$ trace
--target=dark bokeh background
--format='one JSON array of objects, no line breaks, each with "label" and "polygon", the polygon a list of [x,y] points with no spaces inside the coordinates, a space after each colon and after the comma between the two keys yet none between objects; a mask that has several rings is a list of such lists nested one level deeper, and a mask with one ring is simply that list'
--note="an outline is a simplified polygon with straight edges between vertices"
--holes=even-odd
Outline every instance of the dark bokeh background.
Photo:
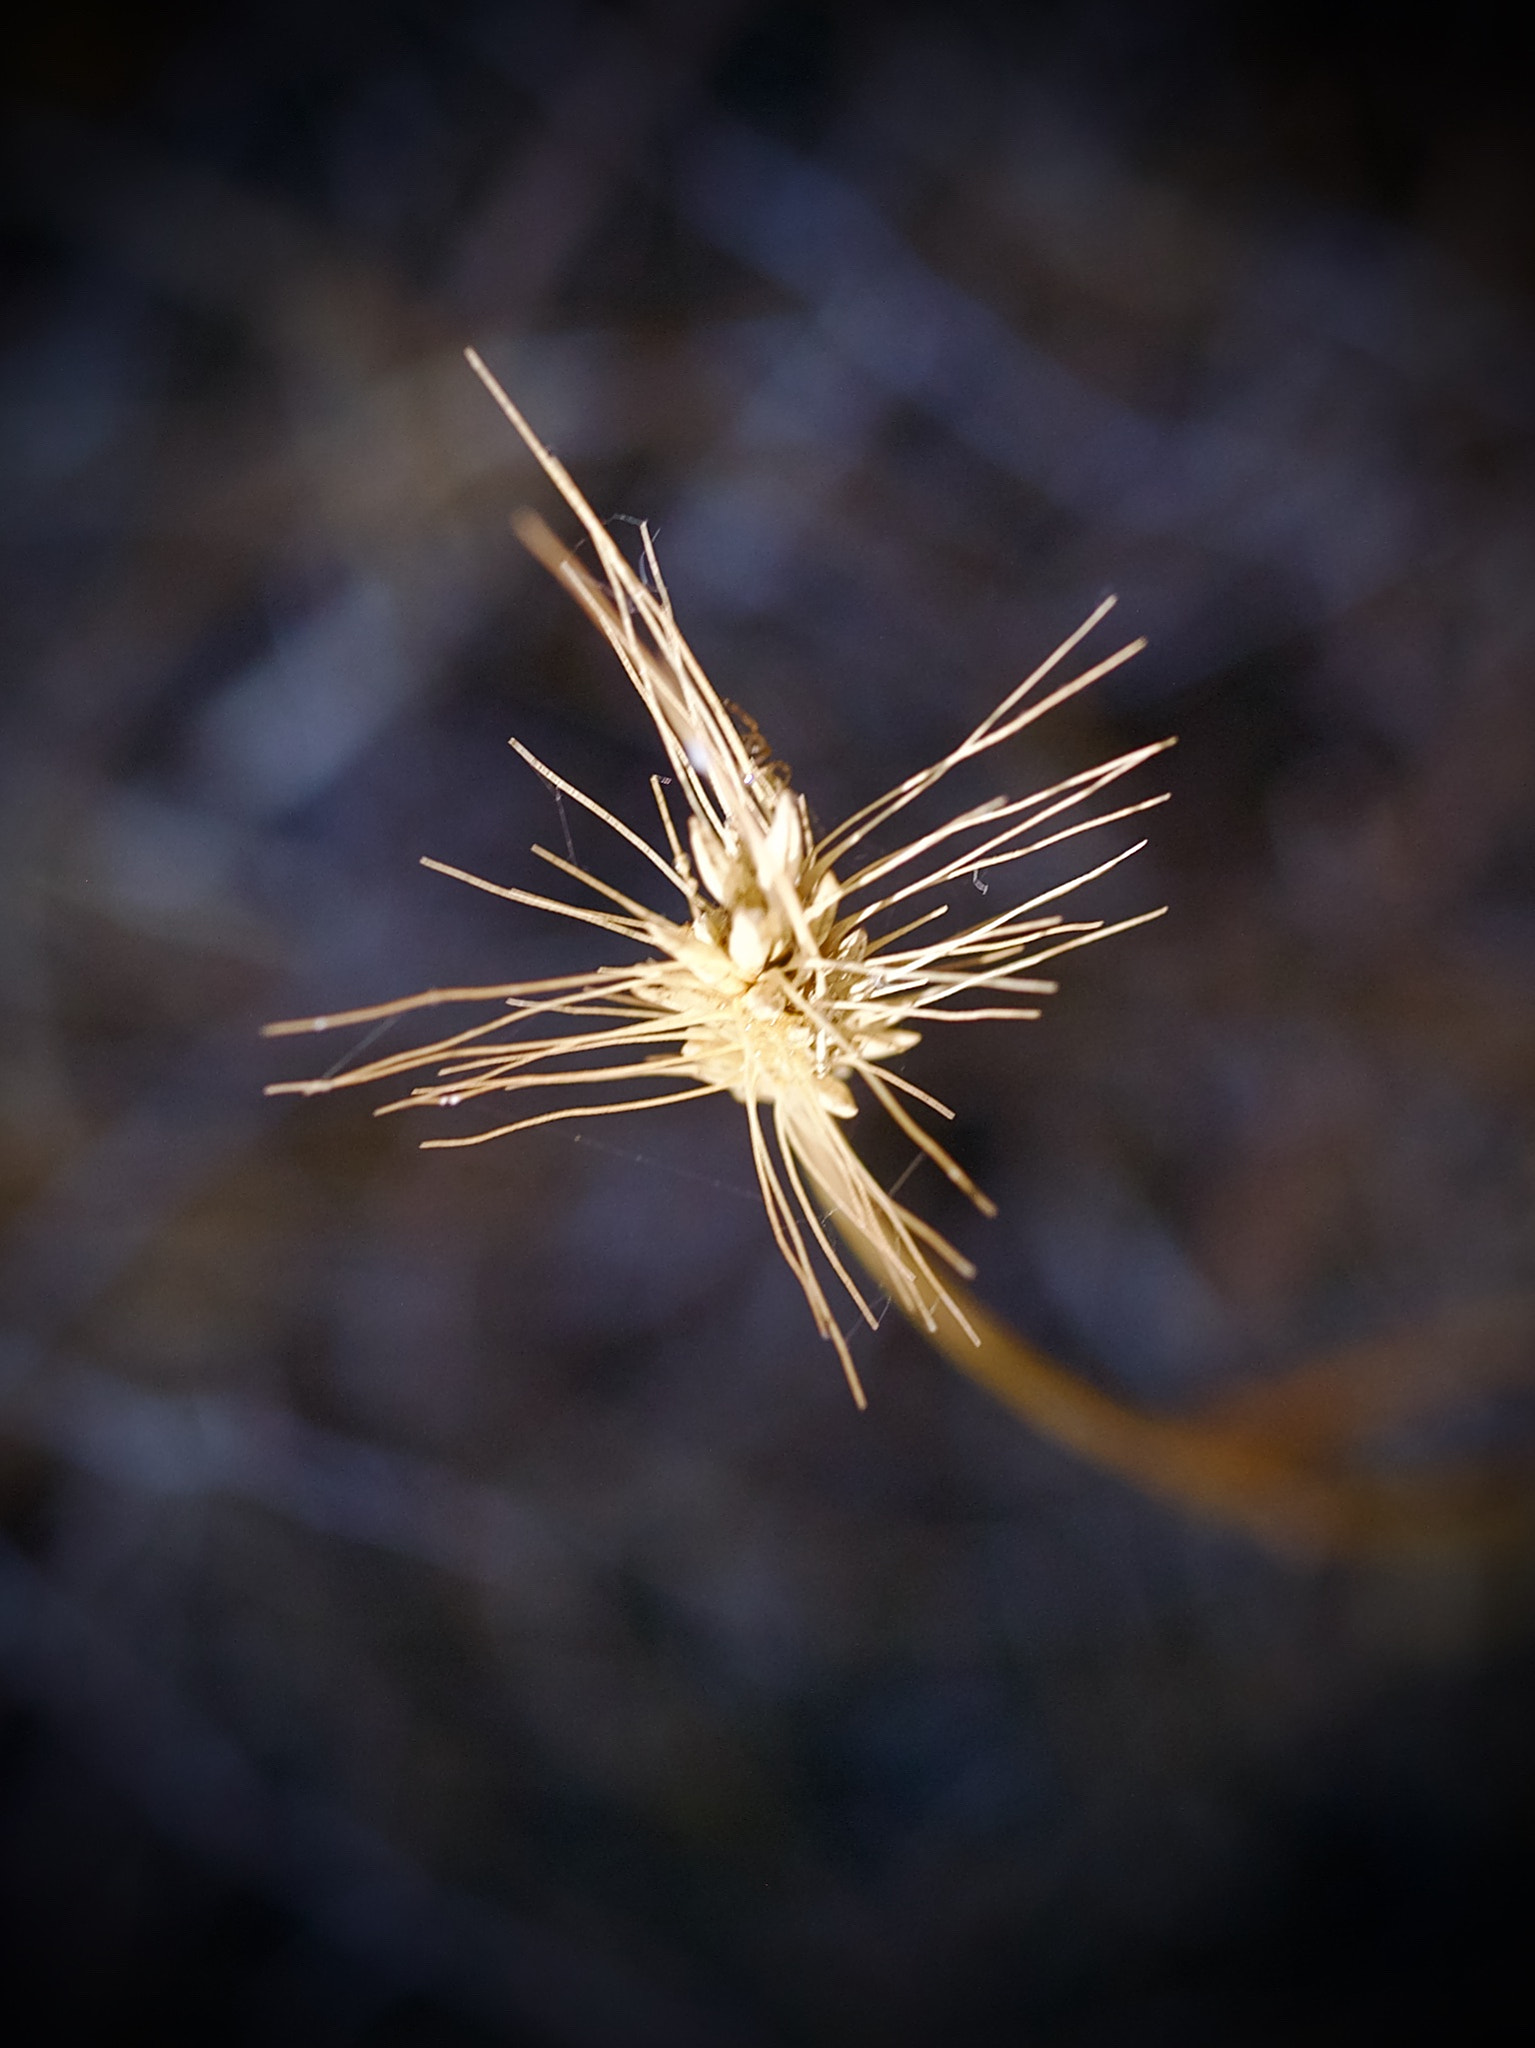
[{"label": "dark bokeh background", "polygon": [[[751,708],[826,824],[942,751],[1109,588],[1152,651],[998,764],[1013,789],[1176,730],[1153,849],[1094,894],[1103,916],[1169,901],[1166,921],[1074,961],[1044,1022],[934,1035],[908,1069],[960,1108],[955,1147],[1003,1207],[985,1226],[919,1173],[911,1197],[976,1253],[983,1293],[1091,1378],[1144,1405],[1191,1404],[1354,1338],[1515,1295],[1530,1284],[1535,963],[1535,172],[1528,64],[1465,7],[1413,34],[1396,12],[1157,5],[390,4],[41,8],[7,59],[4,331],[4,1353],[0,1360],[0,2005],[7,2037],[276,2044],[1254,2044],[1518,2039],[1530,2021],[1532,1577],[1518,1554],[1463,1545],[1416,1562],[1307,1566],[1150,1501],[1034,1439],[892,1324],[859,1345],[873,1409],[858,1417],[770,1240],[730,1104],[434,1155],[359,1099],[267,1104],[262,1081],[304,1070],[262,1019],[593,960],[585,940],[421,871],[421,851],[514,882],[562,825],[508,732],[641,823],[655,742],[612,660],[510,539],[507,512],[548,494],[460,361],[475,341],[606,512],[653,520],[683,621],[723,691]],[[1481,1397],[1401,1456],[1506,1451],[1530,1411]]]}]

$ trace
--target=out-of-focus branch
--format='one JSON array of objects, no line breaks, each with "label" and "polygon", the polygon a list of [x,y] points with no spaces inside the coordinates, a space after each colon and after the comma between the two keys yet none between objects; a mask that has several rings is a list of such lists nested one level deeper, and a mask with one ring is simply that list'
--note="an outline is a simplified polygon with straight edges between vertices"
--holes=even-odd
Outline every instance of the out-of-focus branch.
[{"label": "out-of-focus branch", "polygon": [[[1535,1529],[1535,1489],[1530,1471],[1470,1463],[1439,1470],[1391,1471],[1368,1464],[1369,1436],[1532,1371],[1532,1302],[1522,1297],[1460,1310],[1428,1326],[1316,1358],[1237,1396],[1224,1396],[1201,1412],[1163,1416],[1140,1411],[1085,1381],[984,1309],[965,1288],[945,1282],[959,1315],[940,1307],[934,1330],[916,1326],[948,1360],[1043,1435],[1153,1494],[1286,1551],[1308,1555],[1424,1554],[1497,1547]],[[849,1240],[875,1279],[881,1276],[866,1247]]]}]

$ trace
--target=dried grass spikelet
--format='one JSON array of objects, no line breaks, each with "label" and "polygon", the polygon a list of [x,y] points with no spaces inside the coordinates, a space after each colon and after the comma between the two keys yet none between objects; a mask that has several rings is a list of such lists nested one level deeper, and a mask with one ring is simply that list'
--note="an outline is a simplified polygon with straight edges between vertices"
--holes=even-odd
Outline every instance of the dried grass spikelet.
[{"label": "dried grass spikelet", "polygon": [[484,1097],[553,1089],[619,1090],[427,1145],[472,1145],[541,1124],[586,1119],[726,1092],[744,1105],[755,1169],[771,1229],[861,1407],[865,1399],[833,1299],[842,1290],[871,1327],[878,1316],[843,1252],[849,1246],[900,1308],[934,1336],[941,1326],[981,1340],[949,1273],[970,1277],[969,1261],[871,1175],[849,1140],[860,1087],[982,1212],[992,1205],[916,1114],[953,1112],[891,1066],[930,1024],[1038,1016],[1037,999],[1055,989],[1036,972],[1048,959],[1154,918],[1067,921],[1050,905],[1138,851],[1133,845],[1073,878],[967,924],[952,920],[937,892],[1158,804],[1158,795],[1099,811],[1096,799],[1171,743],[1143,746],[1025,797],[991,799],[928,828],[892,851],[872,853],[868,843],[958,767],[991,751],[1140,651],[1136,640],[1065,680],[1053,680],[1114,602],[1105,602],[950,752],[817,840],[806,807],[749,722],[722,702],[678,628],[648,531],[642,530],[643,575],[632,568],[561,463],[547,450],[475,352],[467,358],[582,525],[601,575],[590,574],[533,514],[519,516],[517,532],[605,634],[657,727],[670,775],[651,777],[664,853],[513,740],[536,773],[641,853],[678,901],[663,915],[542,846],[533,852],[602,905],[600,909],[494,883],[428,859],[426,865],[491,893],[593,926],[639,952],[636,961],[539,981],[435,990],[358,1010],[270,1026],[275,1035],[359,1025],[435,1004],[495,1001],[496,1015],[428,1045],[268,1092],[317,1094],[434,1068],[434,1078],[383,1108],[456,1108]]}]

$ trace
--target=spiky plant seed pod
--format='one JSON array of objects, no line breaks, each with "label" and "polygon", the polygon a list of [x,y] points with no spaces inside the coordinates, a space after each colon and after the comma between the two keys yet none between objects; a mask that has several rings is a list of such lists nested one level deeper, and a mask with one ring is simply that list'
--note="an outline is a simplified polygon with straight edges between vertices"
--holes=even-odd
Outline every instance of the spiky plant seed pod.
[{"label": "spiky plant seed pod", "polygon": [[[364,1024],[439,1003],[495,1002],[496,1014],[438,1041],[313,1080],[278,1083],[268,1093],[318,1094],[433,1068],[435,1078],[381,1109],[456,1108],[484,1097],[550,1089],[611,1091],[466,1134],[426,1139],[428,1147],[470,1146],[545,1123],[600,1117],[725,1092],[743,1104],[757,1178],[772,1232],[862,1407],[865,1395],[823,1276],[828,1272],[871,1327],[878,1315],[843,1254],[849,1245],[903,1311],[932,1330],[939,1306],[968,1328],[940,1269],[971,1277],[969,1261],[871,1175],[849,1139],[860,1087],[983,1213],[995,1209],[914,1112],[953,1113],[889,1064],[919,1043],[921,1025],[1038,1016],[1035,1000],[1056,987],[1033,972],[1051,957],[1151,919],[1067,921],[1048,906],[1140,850],[1134,845],[1069,881],[956,928],[934,893],[1155,805],[1159,795],[1081,817],[1102,792],[1170,744],[1146,745],[1022,798],[996,797],[951,817],[893,850],[867,857],[867,842],[956,768],[996,747],[1140,651],[1138,640],[1037,696],[1112,606],[1106,601],[952,751],[816,840],[807,809],[749,720],[723,703],[679,630],[648,532],[642,528],[643,577],[630,566],[561,463],[546,448],[473,350],[468,360],[582,525],[602,575],[593,577],[533,514],[517,519],[519,536],[575,597],[611,644],[656,725],[671,775],[651,777],[665,852],[513,741],[517,753],[554,788],[595,816],[644,857],[680,902],[664,915],[542,846],[534,853],[599,901],[598,909],[495,883],[428,859],[426,865],[493,894],[591,925],[639,952],[633,962],[532,982],[435,990],[348,1012],[269,1026],[276,1035]],[[685,809],[680,831],[668,786]]]}]

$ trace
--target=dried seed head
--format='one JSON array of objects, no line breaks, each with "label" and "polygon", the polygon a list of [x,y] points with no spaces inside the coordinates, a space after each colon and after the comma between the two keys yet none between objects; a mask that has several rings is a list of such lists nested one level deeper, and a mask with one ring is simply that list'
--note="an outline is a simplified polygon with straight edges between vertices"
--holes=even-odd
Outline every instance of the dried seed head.
[{"label": "dried seed head", "polygon": [[[428,992],[358,1011],[268,1027],[276,1035],[364,1022],[443,1002],[496,1001],[497,1013],[442,1040],[316,1080],[279,1084],[268,1092],[319,1093],[433,1067],[437,1077],[383,1108],[445,1107],[534,1089],[621,1087],[618,1097],[570,1104],[428,1146],[468,1145],[544,1123],[605,1115],[723,1092],[744,1104],[755,1169],[773,1234],[862,1406],[863,1392],[822,1276],[829,1271],[871,1327],[878,1321],[827,1226],[852,1245],[904,1311],[931,1327],[940,1304],[965,1324],[938,1268],[971,1274],[967,1260],[873,1178],[849,1142],[858,1082],[913,1142],[987,1214],[993,1207],[906,1105],[953,1113],[888,1065],[919,1042],[917,1025],[1038,1016],[1032,1001],[1055,987],[1032,972],[1051,957],[1148,920],[1068,922],[1047,906],[1139,850],[1134,846],[1070,881],[956,929],[932,893],[1161,802],[1158,796],[1082,817],[1104,790],[1163,749],[1147,745],[1026,797],[986,801],[855,867],[865,843],[958,765],[989,751],[1139,651],[1139,640],[1034,697],[1111,607],[1106,602],[950,753],[816,841],[805,805],[753,723],[720,700],[677,627],[649,535],[642,529],[645,577],[630,567],[564,468],[545,448],[476,354],[468,359],[583,526],[603,576],[593,578],[532,514],[516,521],[521,538],[573,594],[610,642],[654,720],[686,810],[686,850],[660,776],[651,780],[668,851],[663,853],[513,740],[528,765],[641,852],[682,899],[681,915],[662,915],[542,847],[533,851],[608,906],[599,911],[425,863],[489,892],[595,926],[642,950],[636,962],[538,982]],[[538,1019],[557,1022],[547,1035],[522,1035]]]}]

